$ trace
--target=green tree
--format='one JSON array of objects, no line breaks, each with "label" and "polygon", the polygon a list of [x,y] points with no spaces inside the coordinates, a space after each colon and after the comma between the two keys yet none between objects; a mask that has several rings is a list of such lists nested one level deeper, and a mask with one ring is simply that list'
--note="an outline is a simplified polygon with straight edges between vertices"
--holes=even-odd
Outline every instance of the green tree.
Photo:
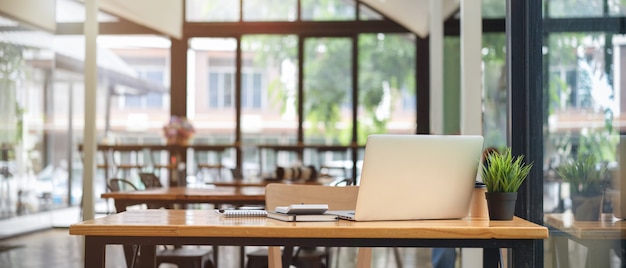
[{"label": "green tree", "polygon": [[22,114],[24,112],[17,101],[17,89],[25,77],[25,62],[22,54],[23,48],[12,43],[0,42],[0,119],[0,144],[3,143],[15,144],[22,140],[21,134],[23,125]]},{"label": "green tree", "polygon": [[[387,124],[392,118],[377,116],[376,111],[382,104],[385,94],[385,86],[388,86],[391,96],[391,103],[395,102],[402,89],[414,96],[416,90],[415,69],[415,36],[404,34],[361,34],[359,38],[359,81],[358,85],[359,95],[359,103],[364,110],[366,118],[371,119],[359,123],[359,142],[364,142],[368,134],[375,133],[387,133]],[[389,114],[395,106],[391,104]]]}]

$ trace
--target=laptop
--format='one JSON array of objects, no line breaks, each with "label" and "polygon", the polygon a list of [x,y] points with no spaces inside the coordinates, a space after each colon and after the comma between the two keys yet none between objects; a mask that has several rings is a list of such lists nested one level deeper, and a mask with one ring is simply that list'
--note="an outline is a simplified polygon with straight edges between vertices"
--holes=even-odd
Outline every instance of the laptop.
[{"label": "laptop", "polygon": [[326,211],[343,219],[361,221],[399,220],[440,219],[454,219],[466,217],[469,213],[469,206],[482,154],[483,137],[475,135],[410,135],[377,134],[369,135],[366,144],[362,170],[355,211]]}]

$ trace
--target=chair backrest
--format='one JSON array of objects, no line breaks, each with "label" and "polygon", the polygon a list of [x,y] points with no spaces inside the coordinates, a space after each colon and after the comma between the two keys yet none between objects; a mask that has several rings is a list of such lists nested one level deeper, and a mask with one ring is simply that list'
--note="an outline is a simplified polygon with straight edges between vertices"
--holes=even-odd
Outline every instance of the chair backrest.
[{"label": "chair backrest", "polygon": [[130,191],[135,191],[139,189],[131,182],[127,180],[118,178],[112,178],[108,180],[107,187],[111,192]]},{"label": "chair backrest", "polygon": [[153,173],[141,172],[139,175],[141,181],[144,185],[146,189],[153,188],[162,188],[163,186],[160,181],[158,177]]},{"label": "chair backrest", "polygon": [[287,184],[276,183],[267,185],[265,190],[266,202],[266,209],[273,210],[277,206],[287,206],[293,204],[307,203],[312,204],[328,204],[330,210],[352,210],[356,208],[356,203],[358,191],[358,186],[353,186],[339,187],[319,185],[305,185]]},{"label": "chair backrest", "polygon": [[111,155],[112,161],[115,166],[137,167],[141,167],[150,161],[148,156],[145,154],[146,148],[142,145],[118,145],[111,147]]}]

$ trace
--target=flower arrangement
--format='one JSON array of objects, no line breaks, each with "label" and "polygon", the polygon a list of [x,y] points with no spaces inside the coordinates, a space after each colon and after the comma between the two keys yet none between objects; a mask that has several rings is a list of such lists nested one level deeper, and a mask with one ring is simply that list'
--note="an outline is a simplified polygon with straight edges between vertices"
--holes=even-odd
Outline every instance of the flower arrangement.
[{"label": "flower arrangement", "polygon": [[195,132],[193,125],[189,122],[187,118],[183,116],[172,116],[170,119],[168,124],[163,127],[165,137],[167,138],[167,144],[187,144],[189,140]]}]

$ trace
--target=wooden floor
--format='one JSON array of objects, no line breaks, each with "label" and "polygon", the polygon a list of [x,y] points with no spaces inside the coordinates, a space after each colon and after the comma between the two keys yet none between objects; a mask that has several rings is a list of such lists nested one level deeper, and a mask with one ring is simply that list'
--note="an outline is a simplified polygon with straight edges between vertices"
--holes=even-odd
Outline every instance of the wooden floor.
[{"label": "wooden floor", "polygon": [[[83,246],[81,237],[69,235],[67,228],[54,228],[0,240],[0,268],[83,268],[82,256]],[[430,267],[430,251],[426,249],[407,248],[398,250],[403,267]],[[373,267],[390,268],[398,267],[393,249],[383,248],[376,248],[373,252]],[[220,268],[239,268],[239,247],[220,247]],[[333,257],[331,261],[331,267],[355,267],[356,255],[356,250],[352,248],[341,248],[338,260]],[[107,249],[107,268],[122,268],[126,267],[121,246],[117,245],[109,245]],[[163,264],[160,268],[173,267],[177,266]],[[246,250],[255,250],[250,247]],[[338,252],[334,248],[332,252]]]}]

